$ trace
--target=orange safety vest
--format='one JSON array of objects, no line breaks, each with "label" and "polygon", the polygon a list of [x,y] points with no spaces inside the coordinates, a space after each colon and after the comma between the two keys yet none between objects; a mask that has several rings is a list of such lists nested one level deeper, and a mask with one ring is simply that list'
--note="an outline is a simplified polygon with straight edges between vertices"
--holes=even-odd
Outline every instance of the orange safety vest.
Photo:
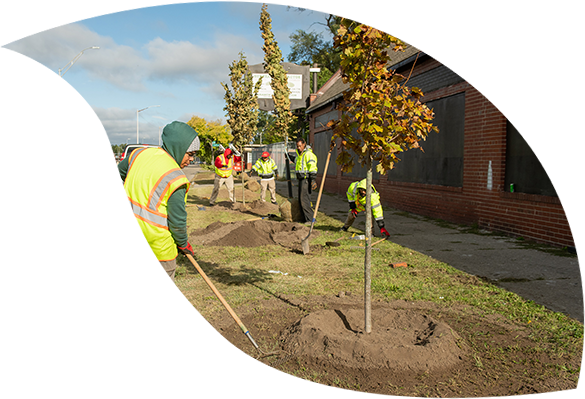
[{"label": "orange safety vest", "polygon": [[145,237],[159,261],[166,261],[175,259],[178,254],[176,244],[168,228],[167,211],[168,200],[172,193],[185,184],[189,190],[189,181],[175,160],[165,151],[159,148],[141,148],[133,151],[130,157],[127,175],[124,183],[124,187],[136,218]]},{"label": "orange safety vest", "polygon": [[225,155],[221,153],[218,157],[225,166],[221,168],[217,168],[216,166],[215,170],[216,174],[223,178],[225,178],[229,177],[232,173],[234,165],[233,157],[231,157],[226,161]]}]

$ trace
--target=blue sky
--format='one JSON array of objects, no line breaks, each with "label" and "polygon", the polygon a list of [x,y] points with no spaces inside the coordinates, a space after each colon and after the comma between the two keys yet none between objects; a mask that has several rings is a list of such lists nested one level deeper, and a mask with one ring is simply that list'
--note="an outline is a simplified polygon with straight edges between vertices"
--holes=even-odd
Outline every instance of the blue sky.
[{"label": "blue sky", "polygon": [[[63,67],[81,51],[94,45],[100,48],[87,50],[63,76],[88,102],[101,120],[112,144],[135,143],[137,138],[136,110],[151,107],[139,113],[139,141],[145,143],[158,143],[160,129],[172,120],[188,121],[194,114],[209,120],[225,120],[224,91],[219,82],[229,82],[228,67],[242,51],[251,65],[263,62],[262,39],[259,24],[262,3],[214,2],[165,5],[120,12],[92,18],[54,28],[22,39],[5,46],[29,57],[56,71]],[[297,30],[322,32],[326,14],[309,10],[301,12],[283,5],[270,4],[268,10],[272,19],[272,29],[286,62],[290,47],[290,34]]]}]

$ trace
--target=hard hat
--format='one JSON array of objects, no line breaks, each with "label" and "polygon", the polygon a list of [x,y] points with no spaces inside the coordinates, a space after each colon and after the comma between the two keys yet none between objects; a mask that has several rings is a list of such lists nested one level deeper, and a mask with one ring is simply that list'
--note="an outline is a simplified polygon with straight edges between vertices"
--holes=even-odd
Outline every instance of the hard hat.
[{"label": "hard hat", "polygon": [[266,151],[262,153],[262,157],[265,158],[271,157],[270,156],[269,152],[266,152]]}]

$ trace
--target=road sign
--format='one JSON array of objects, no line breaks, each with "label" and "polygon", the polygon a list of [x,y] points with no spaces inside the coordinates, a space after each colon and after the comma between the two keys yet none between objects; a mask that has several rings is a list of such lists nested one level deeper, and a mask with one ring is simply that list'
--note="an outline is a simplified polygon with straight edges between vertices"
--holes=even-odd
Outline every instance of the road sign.
[{"label": "road sign", "polygon": [[[291,63],[282,63],[288,78],[288,85],[291,92],[289,97],[291,101],[291,110],[307,107],[307,100],[310,94],[310,66],[301,66]],[[274,110],[274,102],[272,98],[273,91],[270,85],[270,76],[265,72],[263,64],[258,64],[254,65],[250,65],[249,69],[252,75],[255,84],[262,75],[262,85],[258,95],[258,101],[260,110],[266,111],[270,111]]]}]

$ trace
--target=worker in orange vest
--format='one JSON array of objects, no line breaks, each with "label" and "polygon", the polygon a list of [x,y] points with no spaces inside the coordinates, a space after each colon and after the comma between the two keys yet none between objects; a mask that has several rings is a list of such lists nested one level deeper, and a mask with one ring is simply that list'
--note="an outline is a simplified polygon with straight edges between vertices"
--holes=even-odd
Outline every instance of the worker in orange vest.
[{"label": "worker in orange vest", "polygon": [[214,206],[221,187],[225,184],[228,191],[229,200],[235,204],[233,170],[234,166],[234,162],[239,162],[241,157],[235,156],[230,148],[224,150],[223,154],[218,155],[215,160],[215,172],[214,187],[209,200],[209,205]]}]

